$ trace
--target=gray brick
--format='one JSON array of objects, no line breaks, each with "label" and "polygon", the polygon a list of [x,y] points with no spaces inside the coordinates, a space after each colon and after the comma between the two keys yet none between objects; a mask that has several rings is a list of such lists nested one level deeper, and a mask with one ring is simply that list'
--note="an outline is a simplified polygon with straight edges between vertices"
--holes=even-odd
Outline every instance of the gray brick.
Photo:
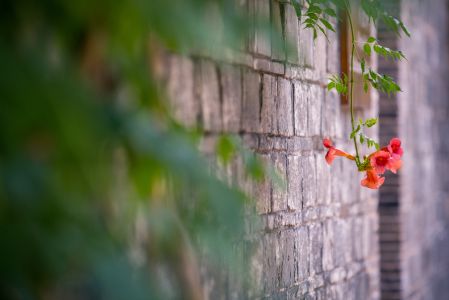
[{"label": "gray brick", "polygon": [[288,136],[292,136],[294,132],[293,127],[293,123],[292,90],[292,86],[291,82],[283,78],[279,78],[277,87],[278,95],[276,99],[277,105],[277,110],[278,128],[279,134]]},{"label": "gray brick", "polygon": [[322,88],[316,85],[310,85],[310,93],[308,99],[308,136],[315,136],[320,135],[321,131],[321,110],[323,99],[323,92]]},{"label": "gray brick", "polygon": [[280,276],[279,271],[281,263],[281,245],[280,241],[279,234],[275,233],[269,233],[264,235],[263,239],[264,247],[263,265],[264,287],[264,293],[270,293],[276,290],[280,285]]},{"label": "gray brick", "polygon": [[171,55],[169,58],[170,64],[168,71],[167,90],[170,101],[173,114],[175,119],[187,126],[195,126],[199,112],[199,105],[194,94],[194,83],[193,79],[194,71],[194,65],[191,59],[183,56]]},{"label": "gray brick", "polygon": [[334,237],[335,239],[334,243],[334,247],[335,257],[334,255],[335,262],[334,260],[336,266],[344,266],[346,262],[348,262],[350,258],[351,250],[350,251],[351,244],[349,239],[350,229],[349,225],[347,220],[338,219],[333,222]]},{"label": "gray brick", "polygon": [[[256,207],[259,214],[267,213],[271,211],[271,196],[272,186],[271,182],[269,178],[265,178],[260,182],[255,182],[256,188],[255,186]],[[271,160],[269,155],[260,155],[259,157],[265,165],[271,164]]]},{"label": "gray brick", "polygon": [[246,132],[259,132],[260,107],[260,89],[261,79],[259,74],[253,71],[249,70],[245,70],[243,74],[243,90],[242,123],[242,129]]},{"label": "gray brick", "polygon": [[[327,43],[327,56],[326,54],[327,62],[327,71],[332,74],[338,73],[339,71],[341,57],[340,59],[340,47],[339,43],[333,42],[330,43]],[[339,29],[338,26],[335,26],[336,21],[335,20],[331,20],[331,22],[337,30],[337,32],[335,33],[331,31],[326,32],[328,35],[330,40],[338,40]]]},{"label": "gray brick", "polygon": [[363,223],[361,217],[357,217],[352,220],[352,233],[351,233],[354,238],[353,239],[353,256],[355,260],[361,260],[363,257]]},{"label": "gray brick", "polygon": [[301,160],[300,156],[288,156],[287,168],[288,176],[288,197],[287,204],[289,210],[297,211],[302,209],[302,200],[303,202],[302,195],[303,197],[302,191]]},{"label": "gray brick", "polygon": [[309,244],[310,250],[310,274],[317,274],[323,272],[323,232],[321,224],[315,224],[310,226],[309,227],[309,232],[310,240]]},{"label": "gray brick", "polygon": [[326,271],[332,270],[334,267],[334,245],[335,241],[332,221],[330,220],[329,220],[324,222],[323,227],[323,269]]},{"label": "gray brick", "polygon": [[198,94],[201,105],[201,113],[203,122],[203,126],[206,131],[220,132],[222,125],[219,86],[216,67],[214,63],[204,60],[200,60],[197,65],[196,72],[196,82]]},{"label": "gray brick", "polygon": [[316,161],[317,181],[317,204],[329,204],[331,200],[331,172],[329,167],[326,162],[325,157],[324,150],[315,156]]},{"label": "gray brick", "polygon": [[340,97],[334,90],[330,92],[325,92],[325,98],[322,110],[322,117],[321,115],[322,124],[323,136],[330,137],[336,137],[339,131],[338,129],[340,117],[340,108],[339,110],[341,104]]},{"label": "gray brick", "polygon": [[292,5],[288,4],[284,4],[284,17],[285,25],[284,23],[286,41],[287,57],[287,61],[295,64],[299,64],[298,47],[298,42],[299,33],[298,35],[299,25],[299,20],[296,14],[295,10]]},{"label": "gray brick", "polygon": [[277,85],[277,81],[276,77],[269,75],[263,75],[263,94],[262,99],[261,122],[261,131],[264,133],[269,133],[273,134],[277,133],[277,122],[276,105]]},{"label": "gray brick", "polygon": [[296,235],[294,240],[296,257],[295,266],[296,270],[295,275],[295,279],[297,283],[305,279],[309,274],[309,249],[308,244],[309,242],[308,231],[307,227],[302,227],[296,230]]},{"label": "gray brick", "polygon": [[[287,210],[287,191],[283,187],[274,185],[272,195],[272,212]],[[277,153],[272,154],[272,159],[275,170],[281,177],[285,179],[287,178],[286,167],[287,162],[285,154]]]},{"label": "gray brick", "polygon": [[254,58],[253,61],[253,65],[254,69],[267,73],[272,73],[278,75],[283,75],[285,71],[285,67],[284,64],[278,62],[274,62],[266,59],[260,58]]},{"label": "gray brick", "polygon": [[[299,64],[305,67],[312,68],[314,65],[314,46],[313,31],[308,28],[304,28],[304,26],[299,26],[299,51],[298,49],[299,55]],[[321,60],[327,54],[325,53],[318,53],[318,56]]]},{"label": "gray brick", "polygon": [[220,69],[222,92],[222,97],[223,131],[229,132],[238,133],[240,129],[241,118],[242,104],[242,87],[241,72],[240,68],[234,66],[226,65],[222,65]]},{"label": "gray brick", "polygon": [[303,188],[303,203],[304,207],[309,207],[315,205],[316,201],[317,190],[316,181],[316,177],[315,156],[307,156],[305,157],[301,157],[301,163],[302,169],[301,167],[303,182],[302,184]]},{"label": "gray brick", "polygon": [[267,56],[271,56],[271,47],[270,32],[266,29],[270,23],[270,0],[249,0],[249,9],[254,11],[254,34],[250,40],[250,51],[255,53],[260,54]]},{"label": "gray brick", "polygon": [[281,287],[291,287],[296,280],[295,272],[299,266],[298,265],[298,258],[299,254],[295,250],[295,241],[297,237],[295,234],[295,231],[291,230],[281,232],[281,244],[282,248],[281,249],[282,253],[281,276]]},{"label": "gray brick", "polygon": [[295,135],[300,136],[306,136],[307,132],[307,113],[308,85],[298,82],[294,82],[294,127]]},{"label": "gray brick", "polygon": [[271,13],[273,32],[271,43],[271,47],[272,57],[275,60],[284,61],[286,57],[285,51],[285,47],[283,37],[282,27],[281,10],[281,4],[277,1],[271,0]]}]

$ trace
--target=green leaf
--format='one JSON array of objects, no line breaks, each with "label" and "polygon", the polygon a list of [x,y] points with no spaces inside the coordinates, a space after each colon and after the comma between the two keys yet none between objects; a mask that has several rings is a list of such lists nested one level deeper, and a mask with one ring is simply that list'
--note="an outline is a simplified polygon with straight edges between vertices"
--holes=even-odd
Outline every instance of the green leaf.
[{"label": "green leaf", "polygon": [[265,175],[265,171],[266,171],[263,164],[260,159],[258,159],[254,153],[247,153],[245,161],[246,170],[248,175],[252,178],[259,181],[263,179]]},{"label": "green leaf", "polygon": [[296,12],[298,18],[302,17],[301,16],[301,3],[300,5],[299,0],[292,0],[291,2]]},{"label": "green leaf", "polygon": [[360,143],[363,145],[365,141],[365,138],[363,134],[360,134],[359,138],[360,136]]},{"label": "green leaf", "polygon": [[376,38],[372,37],[369,37],[367,41],[368,43],[372,43],[376,42]]},{"label": "green leaf", "polygon": [[399,24],[404,33],[409,37],[411,36],[411,35],[408,29],[403,23],[402,20]]},{"label": "green leaf", "polygon": [[377,124],[378,119],[376,118],[372,118],[370,119],[369,119],[365,121],[365,125],[369,128],[370,128]]},{"label": "green leaf", "polygon": [[380,145],[376,142],[374,142],[374,143],[376,150],[380,150]]},{"label": "green leaf", "polygon": [[324,13],[330,16],[334,17],[338,16],[337,15],[334,9],[330,8],[328,8],[324,10]]},{"label": "green leaf", "polygon": [[334,32],[335,32],[335,30],[331,24],[326,20],[324,18],[320,18],[321,23],[328,29]]},{"label": "green leaf", "polygon": [[216,152],[218,156],[219,159],[226,165],[231,159],[234,155],[236,151],[236,146],[228,135],[222,135],[219,139],[216,146]]},{"label": "green leaf", "polygon": [[309,7],[307,11],[307,13],[321,14],[322,12],[321,8],[317,6],[313,5]]},{"label": "green leaf", "polygon": [[359,125],[358,124],[357,128],[354,129],[354,132],[353,130],[350,136],[351,139],[355,139],[354,138],[361,129],[361,126]]},{"label": "green leaf", "polygon": [[327,87],[328,91],[333,90],[331,89],[335,88],[336,85],[335,82],[330,82]]},{"label": "green leaf", "polygon": [[320,18],[314,13],[307,13],[306,16],[315,21],[316,21]]},{"label": "green leaf", "polygon": [[367,42],[365,45],[364,43],[363,50],[369,57],[371,54],[371,47]]}]

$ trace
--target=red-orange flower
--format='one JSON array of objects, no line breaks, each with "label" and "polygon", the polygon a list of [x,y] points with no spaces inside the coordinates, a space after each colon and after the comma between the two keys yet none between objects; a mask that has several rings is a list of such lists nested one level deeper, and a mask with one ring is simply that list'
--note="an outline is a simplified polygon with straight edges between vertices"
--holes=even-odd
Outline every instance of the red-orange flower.
[{"label": "red-orange flower", "polygon": [[361,181],[361,185],[368,188],[373,189],[379,189],[383,184],[385,180],[385,178],[378,175],[374,169],[369,169],[371,170],[367,170],[366,174],[366,178]]},{"label": "red-orange flower", "polygon": [[389,152],[382,150],[380,150],[371,155],[370,159],[370,163],[371,167],[373,167],[377,174],[384,174],[386,170],[389,170],[396,174],[398,169],[402,166],[402,160],[393,158],[392,154]]},{"label": "red-orange flower", "polygon": [[331,140],[326,138],[326,139],[323,140],[323,145],[328,149],[329,149],[327,153],[325,158],[327,163],[330,165],[331,165],[334,159],[338,156],[345,157],[351,160],[355,160],[355,157],[341,150],[335,148],[332,143]]},{"label": "red-orange flower", "polygon": [[397,160],[401,158],[403,154],[403,150],[401,147],[401,140],[398,138],[393,138],[390,142],[388,146],[387,145],[388,150],[391,154],[393,158]]}]

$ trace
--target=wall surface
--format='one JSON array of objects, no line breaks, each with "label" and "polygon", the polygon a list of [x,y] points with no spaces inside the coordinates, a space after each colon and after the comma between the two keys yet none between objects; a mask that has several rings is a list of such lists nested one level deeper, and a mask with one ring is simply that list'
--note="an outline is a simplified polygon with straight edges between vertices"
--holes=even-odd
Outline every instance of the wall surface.
[{"label": "wall surface", "polygon": [[[401,299],[401,269],[400,265],[401,261],[400,250],[401,241],[400,210],[400,176],[402,176],[401,170],[397,175],[389,172],[385,174],[386,180],[379,193],[379,232],[381,299],[386,300]],[[398,100],[399,94],[389,96],[385,94],[381,94],[379,100],[379,136],[381,145],[387,145],[392,138],[399,137],[399,125]],[[380,23],[378,27],[378,39],[381,44],[391,49],[399,49],[399,37],[384,24]],[[379,57],[378,73],[390,75],[398,83],[399,63],[393,60]],[[399,18],[400,12],[400,0],[383,0],[383,3],[388,12]],[[409,60],[405,63],[412,63]]]},{"label": "wall surface", "polygon": [[448,253],[449,245],[449,179],[447,172],[449,165],[449,144],[448,140],[449,126],[449,87],[447,80],[449,72],[448,50],[448,2],[441,0],[420,1],[416,0],[402,1],[402,13],[404,22],[409,25],[412,35],[411,39],[405,38],[401,40],[401,47],[407,55],[408,61],[400,65],[400,83],[405,92],[399,96],[400,120],[400,135],[403,139],[406,152],[404,156],[404,166],[401,177],[401,197],[400,201],[401,227],[401,273],[402,299],[447,299],[449,294],[449,257]]},{"label": "wall surface", "polygon": [[[379,299],[379,291],[377,194],[359,186],[362,174],[357,173],[352,162],[337,159],[331,168],[325,163],[322,137],[331,137],[339,147],[352,152],[351,144],[343,144],[349,134],[348,108],[341,105],[339,95],[325,91],[328,75],[339,72],[339,41],[336,35],[329,31],[330,44],[321,36],[314,43],[311,32],[303,29],[292,6],[284,1],[250,0],[236,2],[252,16],[267,16],[292,48],[287,54],[279,45],[257,32],[251,34],[246,45],[227,59],[218,60],[206,55],[190,57],[168,56],[167,61],[168,76],[167,81],[175,115],[186,124],[202,126],[207,133],[203,142],[204,152],[212,152],[214,140],[222,132],[239,135],[247,145],[264,160],[272,163],[287,180],[287,190],[281,190],[267,181],[258,185],[243,183],[241,165],[237,162],[225,170],[225,177],[236,178],[257,201],[257,211],[262,221],[262,228],[254,229],[250,234],[252,275],[256,290],[240,291],[225,280],[221,282],[204,276],[205,295],[211,299],[248,298],[266,297],[276,299]],[[374,96],[370,104],[356,113],[364,118],[377,116],[377,100]],[[218,287],[223,284],[229,287],[224,291]]]}]

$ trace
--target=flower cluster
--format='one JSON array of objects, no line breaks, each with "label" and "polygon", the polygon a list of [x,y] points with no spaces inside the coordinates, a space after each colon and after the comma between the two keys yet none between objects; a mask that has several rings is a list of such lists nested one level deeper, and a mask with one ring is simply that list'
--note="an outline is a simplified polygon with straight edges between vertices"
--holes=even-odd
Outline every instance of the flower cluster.
[{"label": "flower cluster", "polygon": [[[366,172],[366,177],[361,182],[362,186],[373,189],[378,189],[383,185],[385,178],[381,176],[388,170],[396,174],[402,165],[401,159],[403,154],[403,150],[401,147],[401,141],[397,138],[393,138],[387,147],[382,148],[366,157],[359,170]],[[330,166],[337,155],[338,156],[345,157],[351,160],[357,160],[354,156],[347,153],[334,147],[332,143],[329,139],[324,139],[323,144],[328,150],[325,159]]]}]

